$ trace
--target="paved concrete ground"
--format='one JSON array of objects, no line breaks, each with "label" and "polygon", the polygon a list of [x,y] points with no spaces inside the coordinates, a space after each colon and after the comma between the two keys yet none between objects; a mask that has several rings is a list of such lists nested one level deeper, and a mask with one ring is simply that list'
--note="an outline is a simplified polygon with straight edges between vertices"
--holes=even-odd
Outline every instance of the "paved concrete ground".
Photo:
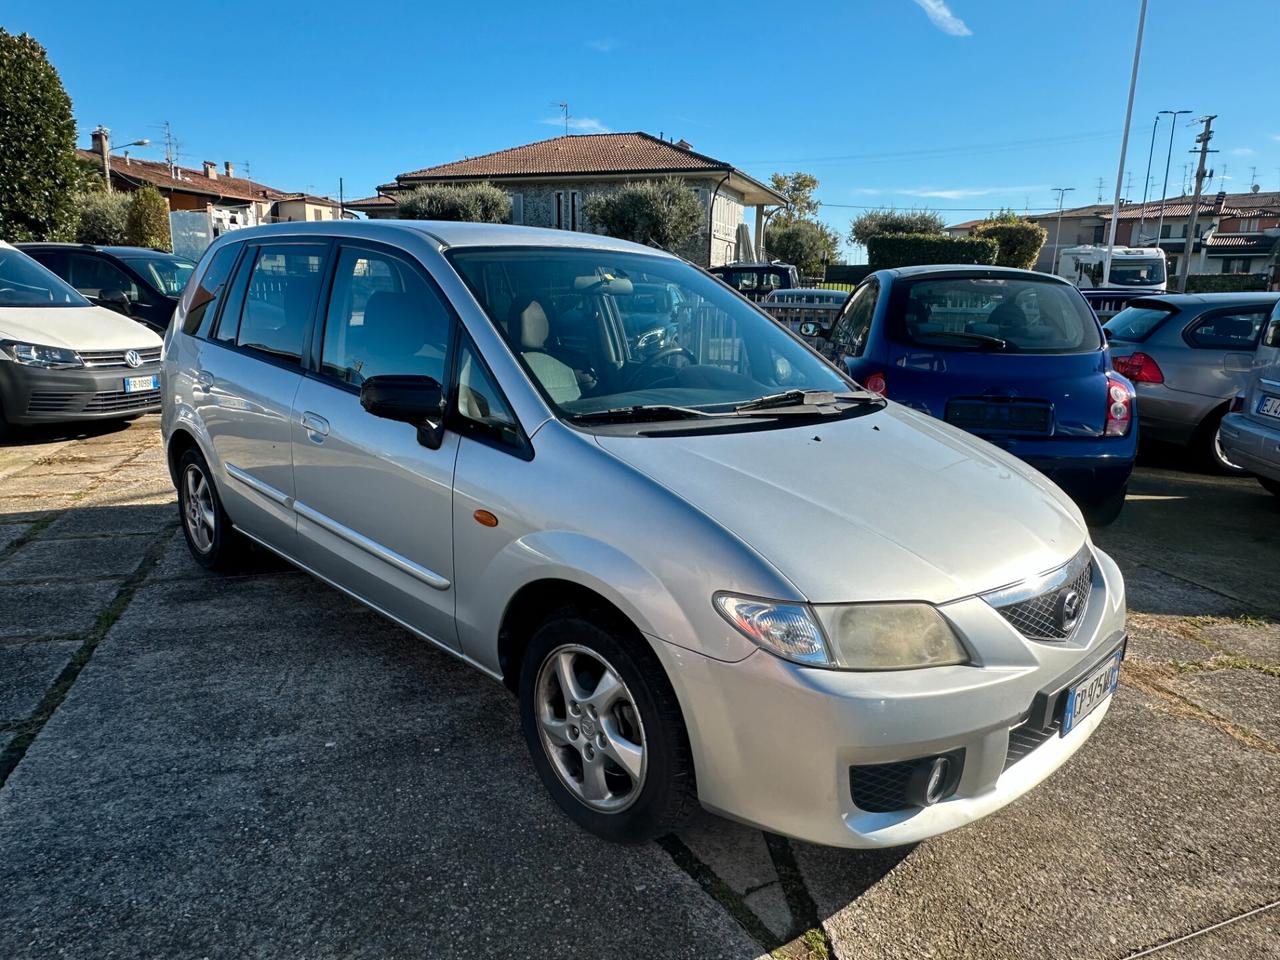
[{"label": "paved concrete ground", "polygon": [[1117,702],[1092,742],[1042,787],[983,822],[914,848],[871,854],[809,847],[704,815],[684,834],[636,849],[606,845],[573,828],[547,799],[526,757],[512,699],[496,685],[323,586],[263,555],[244,577],[208,576],[190,561],[181,539],[153,418],[72,439],[38,435],[0,455],[0,957],[399,957],[403,956],[754,957],[772,948],[794,957],[1125,957],[1161,945],[1157,958],[1280,956],[1280,909],[1257,913],[1188,940],[1175,941],[1280,899],[1280,625],[1280,534],[1280,504],[1251,482],[1142,468],[1121,521],[1097,537],[1122,563],[1130,584],[1132,643]]}]

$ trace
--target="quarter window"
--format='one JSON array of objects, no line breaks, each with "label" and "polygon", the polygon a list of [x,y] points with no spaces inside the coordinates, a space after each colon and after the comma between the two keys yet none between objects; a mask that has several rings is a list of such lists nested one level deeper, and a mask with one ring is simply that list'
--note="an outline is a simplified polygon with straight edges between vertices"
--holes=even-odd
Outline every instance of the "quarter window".
[{"label": "quarter window", "polygon": [[1224,311],[1206,317],[1193,326],[1187,333],[1187,337],[1194,347],[1212,349],[1253,351],[1258,341],[1261,327],[1267,318],[1264,311]]},{"label": "quarter window", "polygon": [[471,430],[505,445],[520,447],[524,446],[517,420],[469,337],[464,335],[458,357],[456,400],[456,413]]},{"label": "quarter window", "polygon": [[322,373],[356,387],[372,376],[393,374],[428,376],[443,384],[445,380],[447,346],[451,329],[451,312],[420,271],[401,258],[385,253],[355,248],[344,248],[340,254],[327,314],[321,358]]},{"label": "quarter window", "polygon": [[870,281],[858,289],[851,298],[832,335],[832,341],[835,352],[839,355],[859,357],[864,352],[874,313],[878,294],[878,282]]},{"label": "quarter window", "polygon": [[260,248],[248,282],[235,341],[239,346],[287,361],[300,362],[320,284],[326,251],[325,245],[264,246]]},{"label": "quarter window", "polygon": [[192,335],[203,329],[206,315],[212,316],[225,291],[227,284],[241,248],[239,244],[230,244],[221,248],[214,255],[191,294],[183,323],[184,333]]}]

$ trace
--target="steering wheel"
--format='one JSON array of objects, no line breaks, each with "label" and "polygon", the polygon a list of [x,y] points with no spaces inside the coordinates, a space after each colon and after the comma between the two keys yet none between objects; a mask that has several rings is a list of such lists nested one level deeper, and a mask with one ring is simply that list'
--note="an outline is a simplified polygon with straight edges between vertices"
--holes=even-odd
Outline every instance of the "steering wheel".
[{"label": "steering wheel", "polygon": [[640,376],[653,366],[666,359],[679,354],[685,355],[692,365],[698,363],[698,358],[692,352],[680,345],[672,345],[661,349],[643,361],[627,379],[626,387],[630,388]]}]

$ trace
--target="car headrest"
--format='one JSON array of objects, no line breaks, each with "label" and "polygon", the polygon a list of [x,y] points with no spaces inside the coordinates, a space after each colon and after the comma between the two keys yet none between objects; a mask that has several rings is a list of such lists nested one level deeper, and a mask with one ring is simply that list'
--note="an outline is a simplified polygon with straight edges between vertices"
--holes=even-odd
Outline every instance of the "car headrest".
[{"label": "car headrest", "polygon": [[1005,302],[997,306],[988,316],[988,322],[1002,327],[1017,326],[1022,326],[1026,324],[1027,320],[1023,310],[1014,302]]},{"label": "car headrest", "polygon": [[513,332],[518,335],[520,350],[537,351],[544,347],[550,332],[549,322],[545,310],[537,300],[529,300],[522,306],[518,305],[514,310]]}]

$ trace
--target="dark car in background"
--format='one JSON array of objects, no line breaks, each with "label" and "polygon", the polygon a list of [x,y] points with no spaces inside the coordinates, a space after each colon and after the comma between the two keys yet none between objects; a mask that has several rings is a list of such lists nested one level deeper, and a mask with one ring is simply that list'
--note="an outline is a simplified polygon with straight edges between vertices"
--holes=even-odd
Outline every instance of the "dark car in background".
[{"label": "dark car in background", "polygon": [[[849,291],[818,288],[786,288],[769,293],[760,304],[761,308],[789,329],[798,334],[801,324],[815,322],[825,328],[830,328],[849,295]],[[815,346],[818,339],[807,336],[806,341]]]},{"label": "dark car in background", "polygon": [[1163,294],[1136,298],[1104,325],[1115,369],[1134,383],[1139,398],[1138,413],[1144,437],[1187,447],[1205,466],[1221,472],[1244,473],[1224,452],[1218,431],[1235,395],[1247,387],[1260,335],[1280,293],[1241,293]]},{"label": "dark car in background", "polygon": [[58,243],[21,243],[18,248],[67,282],[90,301],[128,316],[163,335],[182,291],[195,266],[194,262],[174,254],[137,247]]},{"label": "dark car in background", "polygon": [[779,262],[736,262],[711,268],[709,272],[716,276],[749,300],[756,302],[763,301],[772,291],[798,287],[800,283],[799,272],[795,266]]},{"label": "dark car in background", "polygon": [[1046,274],[1008,268],[960,266],[921,266],[876,271],[856,289],[830,331],[804,323],[801,336],[821,335],[820,351],[868,388],[983,438],[1034,466],[1069,493],[1094,526],[1114,521],[1122,507],[1136,452],[1133,387],[1110,367],[1102,327],[1079,291],[1069,282]]}]

